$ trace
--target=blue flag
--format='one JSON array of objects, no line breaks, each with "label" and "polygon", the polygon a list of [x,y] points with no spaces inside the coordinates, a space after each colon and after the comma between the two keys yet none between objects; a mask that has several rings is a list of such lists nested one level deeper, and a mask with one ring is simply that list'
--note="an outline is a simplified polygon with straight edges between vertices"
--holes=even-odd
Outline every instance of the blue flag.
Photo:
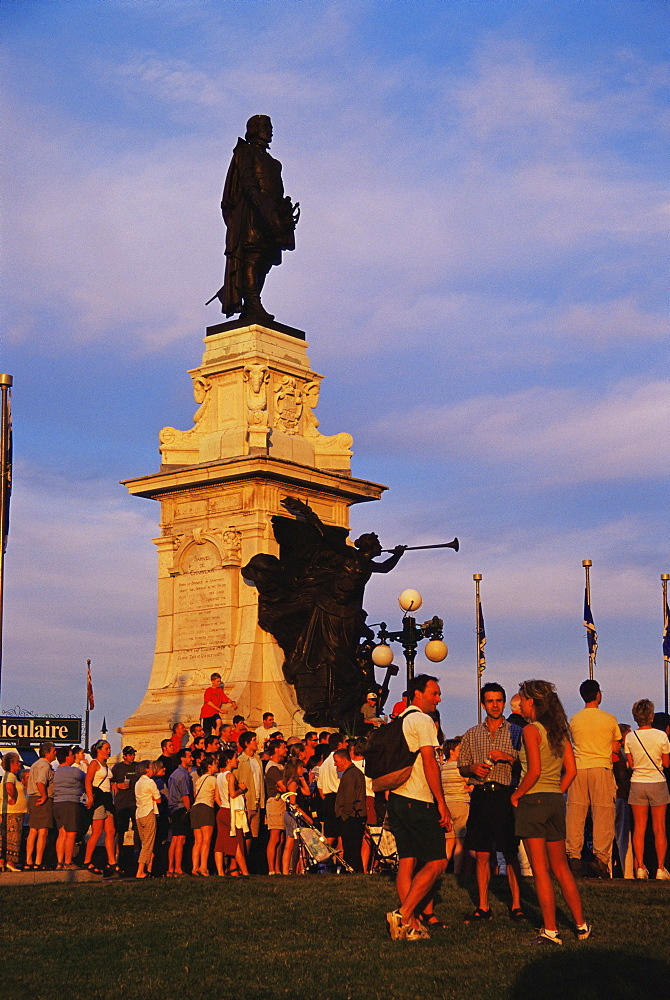
[{"label": "blue flag", "polygon": [[590,659],[595,660],[598,645],[597,636],[597,632],[595,627],[591,610],[588,600],[588,595],[585,587],[584,606],[584,625],[587,631],[586,633],[588,649]]},{"label": "blue flag", "polygon": [[478,655],[478,667],[480,675],[486,668],[486,660],[484,650],[486,643],[486,637],[481,601],[478,601],[477,612]]}]

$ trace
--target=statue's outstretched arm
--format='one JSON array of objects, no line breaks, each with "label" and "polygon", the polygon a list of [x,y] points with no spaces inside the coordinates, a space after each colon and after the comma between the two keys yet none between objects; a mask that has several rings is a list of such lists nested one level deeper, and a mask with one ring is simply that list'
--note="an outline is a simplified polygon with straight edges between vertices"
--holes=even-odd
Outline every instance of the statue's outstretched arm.
[{"label": "statue's outstretched arm", "polygon": [[395,567],[406,550],[407,546],[399,545],[394,548],[393,553],[388,559],[380,563],[376,563],[371,561],[370,565],[372,572],[379,573],[388,573]]},{"label": "statue's outstretched arm", "polygon": [[294,497],[286,497],[281,501],[281,505],[291,514],[299,520],[311,524],[323,537],[325,534],[325,527],[317,515],[308,504]]}]

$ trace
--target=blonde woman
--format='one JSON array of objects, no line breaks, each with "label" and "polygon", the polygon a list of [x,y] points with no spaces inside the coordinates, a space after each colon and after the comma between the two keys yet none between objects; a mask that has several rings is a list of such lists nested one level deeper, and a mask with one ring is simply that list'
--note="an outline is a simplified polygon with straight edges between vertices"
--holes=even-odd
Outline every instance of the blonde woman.
[{"label": "blonde woman", "polygon": [[565,793],[577,774],[573,749],[568,737],[568,720],[553,683],[541,680],[528,680],[521,685],[519,691],[521,713],[528,723],[522,732],[522,746],[520,753],[522,776],[519,786],[512,794],[510,800],[515,810],[515,833],[523,840],[532,870],[543,923],[538,933],[529,943],[563,945],[557,929],[555,896],[550,873],[554,875],[575,921],[577,940],[586,940],[592,935],[592,927],[585,922],[579,890],[569,866],[565,846]]},{"label": "blonde woman", "polygon": [[665,867],[667,840],[665,824],[667,807],[670,797],[662,768],[670,766],[670,745],[666,733],[652,728],[654,713],[654,703],[647,699],[636,701],[632,708],[632,715],[638,725],[638,729],[626,735],[624,745],[628,764],[632,771],[628,802],[631,808],[633,819],[633,846],[635,877],[639,879],[648,879],[648,872],[644,864],[644,845],[648,816],[650,811],[657,858],[656,880],[670,880],[670,873]]},{"label": "blonde woman", "polygon": [[100,837],[104,833],[106,851],[108,860],[107,869],[110,873],[121,873],[120,869],[116,862],[115,847],[115,829],[113,799],[111,787],[111,770],[107,763],[111,754],[111,746],[106,740],[100,740],[91,747],[92,760],[88,767],[85,782],[85,807],[91,811],[91,834],[87,843],[84,862],[84,868],[94,874],[102,874],[101,870],[93,863],[92,858]]}]

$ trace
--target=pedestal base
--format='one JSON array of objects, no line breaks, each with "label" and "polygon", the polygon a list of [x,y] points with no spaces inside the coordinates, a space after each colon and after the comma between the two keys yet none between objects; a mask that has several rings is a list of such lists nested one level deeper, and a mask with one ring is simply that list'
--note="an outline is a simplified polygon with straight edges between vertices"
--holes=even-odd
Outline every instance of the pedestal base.
[{"label": "pedestal base", "polygon": [[285,682],[282,671],[283,655],[272,637],[258,627],[257,591],[243,581],[239,569],[260,552],[279,554],[271,523],[272,515],[286,515],[280,501],[290,495],[308,503],[325,524],[348,529],[351,504],[379,499],[386,486],[351,477],[349,465],[351,438],[349,434],[321,435],[313,411],[318,401],[319,376],[310,369],[305,344],[295,334],[257,326],[241,329],[235,323],[208,328],[202,365],[191,373],[199,406],[191,431],[161,430],[162,471],[123,483],[132,494],[161,502],[161,535],[154,540],[158,553],[158,609],[156,645],[152,671],[144,699],[122,728],[123,742],[133,744],[141,758],[156,757],[174,722],[198,722],[204,693],[213,671],[221,674],[226,689],[251,728],[259,727],[264,711],[272,711],[284,735],[303,734],[305,725],[291,685]]}]

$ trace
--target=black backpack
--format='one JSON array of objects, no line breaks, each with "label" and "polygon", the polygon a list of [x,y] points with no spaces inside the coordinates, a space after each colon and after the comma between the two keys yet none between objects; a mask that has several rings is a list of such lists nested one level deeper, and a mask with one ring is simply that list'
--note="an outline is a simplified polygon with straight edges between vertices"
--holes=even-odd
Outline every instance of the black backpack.
[{"label": "black backpack", "polygon": [[[408,780],[418,753],[410,751],[403,730],[403,721],[410,713],[409,711],[386,725],[378,727],[370,737],[368,749],[364,752],[366,777],[371,778],[373,791],[388,791],[398,788]],[[421,709],[415,708],[410,711],[417,712]]]}]

